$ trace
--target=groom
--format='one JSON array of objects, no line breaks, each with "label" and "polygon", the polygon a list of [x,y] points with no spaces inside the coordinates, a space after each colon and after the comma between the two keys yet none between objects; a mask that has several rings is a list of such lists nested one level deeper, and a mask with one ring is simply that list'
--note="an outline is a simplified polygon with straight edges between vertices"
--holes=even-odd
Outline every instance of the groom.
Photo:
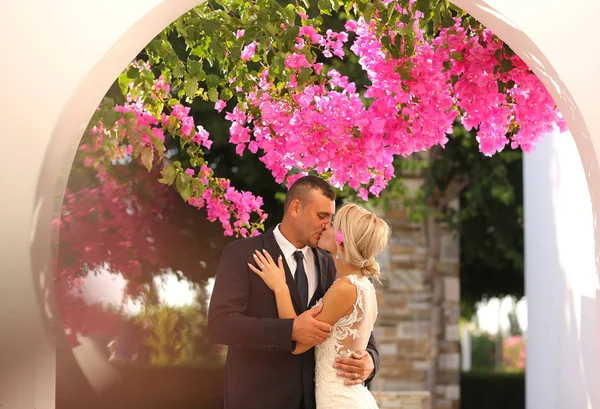
[{"label": "groom", "polygon": [[[221,257],[208,313],[208,333],[213,342],[228,346],[224,386],[224,409],[315,409],[315,363],[314,348],[300,355],[292,355],[296,342],[315,346],[323,342],[331,335],[332,327],[315,319],[322,306],[310,309],[324,294],[334,280],[336,272],[331,254],[316,247],[319,239],[335,214],[335,193],[330,184],[319,177],[305,176],[296,181],[286,195],[283,220],[278,226],[259,236],[233,242],[226,246]],[[287,282],[297,315],[296,319],[279,319],[274,293],[248,268],[247,263],[254,263],[252,256],[255,250],[266,250],[276,259],[280,254],[284,261]],[[346,378],[347,385],[369,382],[378,370],[379,356],[372,334],[367,349],[347,359],[340,358],[336,364],[339,376]]]}]

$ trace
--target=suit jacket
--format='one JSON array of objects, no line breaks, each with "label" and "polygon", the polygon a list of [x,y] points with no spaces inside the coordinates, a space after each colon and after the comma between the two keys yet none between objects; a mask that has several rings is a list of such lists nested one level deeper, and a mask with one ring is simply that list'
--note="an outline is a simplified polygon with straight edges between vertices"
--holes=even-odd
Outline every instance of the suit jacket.
[{"label": "suit jacket", "polygon": [[[291,340],[293,319],[279,319],[275,296],[262,279],[248,268],[247,263],[254,263],[252,256],[255,250],[266,249],[275,260],[282,253],[273,235],[273,228],[262,235],[233,242],[225,247],[220,260],[208,313],[208,335],[214,343],[228,345],[224,385],[224,409],[316,409],[314,384],[315,364],[314,348],[300,355],[291,354],[296,344]],[[320,249],[314,249],[317,267],[318,281],[316,292],[309,303],[309,309],[321,298],[334,281],[335,267],[331,254]],[[307,309],[302,307],[295,281],[286,263],[284,261],[287,281],[296,312],[300,314]],[[372,333],[367,350],[373,358],[376,373],[379,368],[379,356]]]}]

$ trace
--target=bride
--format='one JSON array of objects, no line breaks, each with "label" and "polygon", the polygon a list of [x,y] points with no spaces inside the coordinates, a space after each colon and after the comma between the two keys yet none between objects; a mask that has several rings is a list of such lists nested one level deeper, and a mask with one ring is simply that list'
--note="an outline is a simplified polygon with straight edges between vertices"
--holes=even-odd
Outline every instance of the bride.
[{"label": "bride", "polygon": [[[376,409],[377,405],[372,395],[364,385],[345,386],[342,378],[337,376],[334,367],[335,359],[339,357],[348,358],[354,351],[365,350],[377,316],[377,304],[375,290],[370,280],[380,275],[379,265],[373,258],[386,247],[390,232],[390,226],[371,212],[355,204],[345,204],[337,213],[333,222],[322,235],[318,243],[319,247],[330,252],[334,258],[337,273],[335,282],[316,305],[323,304],[323,309],[315,318],[320,321],[330,323],[333,327],[332,335],[323,343],[315,347],[316,369],[316,401],[317,409]],[[292,302],[281,257],[275,262],[267,250],[255,252],[254,258],[261,270],[248,263],[252,271],[259,275],[275,294],[279,318],[295,318],[296,314]],[[298,344],[292,354],[301,354],[310,349],[310,345]]]}]

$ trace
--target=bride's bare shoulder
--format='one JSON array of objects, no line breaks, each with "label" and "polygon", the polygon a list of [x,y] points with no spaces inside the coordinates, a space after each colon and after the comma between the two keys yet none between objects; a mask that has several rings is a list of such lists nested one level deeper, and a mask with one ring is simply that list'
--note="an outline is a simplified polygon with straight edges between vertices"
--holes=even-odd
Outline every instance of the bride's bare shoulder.
[{"label": "bride's bare shoulder", "polygon": [[357,298],[357,294],[356,287],[351,280],[345,277],[343,277],[334,281],[334,282],[326,293],[324,298],[334,298],[337,300],[342,300],[352,305]]}]

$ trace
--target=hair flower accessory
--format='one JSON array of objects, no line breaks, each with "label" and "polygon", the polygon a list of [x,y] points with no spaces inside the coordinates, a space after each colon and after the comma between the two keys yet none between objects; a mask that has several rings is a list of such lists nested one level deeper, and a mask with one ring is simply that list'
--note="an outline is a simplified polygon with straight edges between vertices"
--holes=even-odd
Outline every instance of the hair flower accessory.
[{"label": "hair flower accessory", "polygon": [[337,230],[336,235],[336,243],[341,244],[345,243],[344,242],[343,234],[341,230]]}]

